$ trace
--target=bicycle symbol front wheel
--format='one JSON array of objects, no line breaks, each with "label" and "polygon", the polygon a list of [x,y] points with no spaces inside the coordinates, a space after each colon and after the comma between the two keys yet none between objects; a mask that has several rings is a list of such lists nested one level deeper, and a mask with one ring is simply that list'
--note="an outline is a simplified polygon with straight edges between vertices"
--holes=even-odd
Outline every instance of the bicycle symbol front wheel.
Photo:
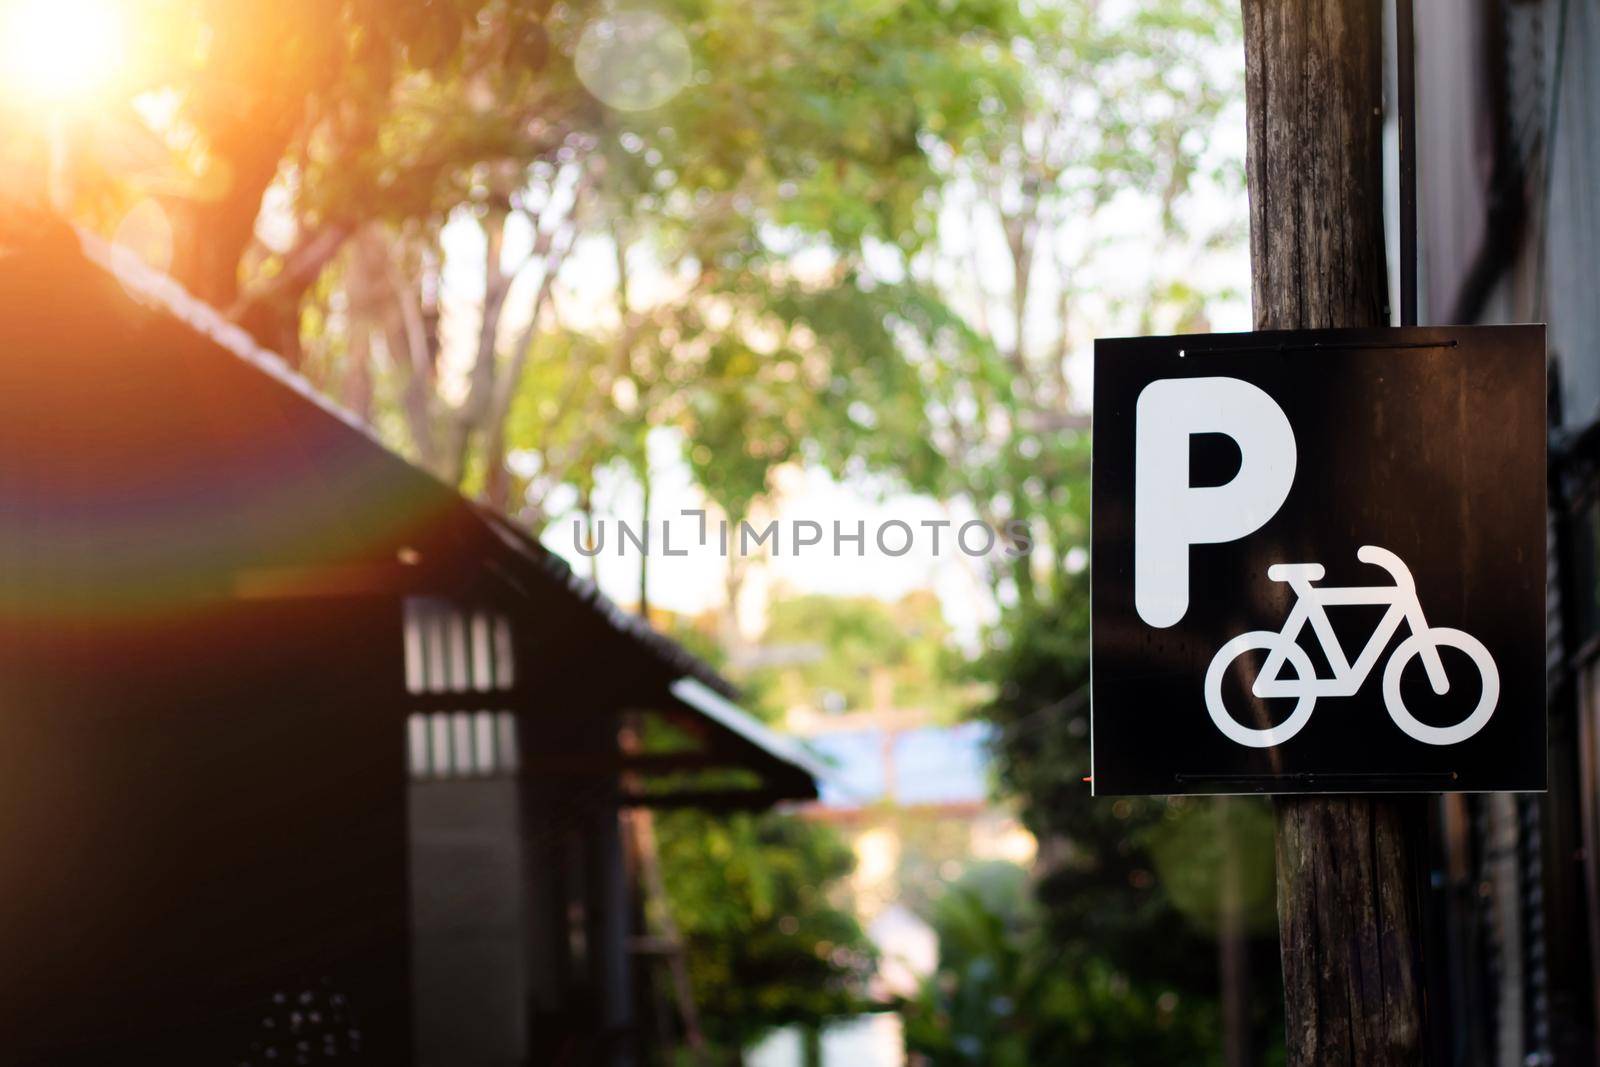
[{"label": "bicycle symbol front wheel", "polygon": [[1215,724],[1224,735],[1240,745],[1257,748],[1271,747],[1287,741],[1304,728],[1314,709],[1315,697],[1308,691],[1299,696],[1292,712],[1283,722],[1275,726],[1258,728],[1243,725],[1227,710],[1222,697],[1222,683],[1232,662],[1244,653],[1259,650],[1270,652],[1281,648],[1296,673],[1297,679],[1308,690],[1315,678],[1314,668],[1306,652],[1278,631],[1251,631],[1233,638],[1220,648],[1211,661],[1205,680],[1205,697],[1208,710]]},{"label": "bicycle symbol front wheel", "polygon": [[[1395,649],[1384,671],[1383,688],[1386,707],[1396,725],[1409,736],[1429,745],[1452,745],[1472,737],[1487,723],[1497,706],[1500,685],[1497,667],[1485,646],[1476,638],[1461,630],[1445,627],[1430,627],[1422,632],[1414,632]],[[1408,661],[1423,650],[1425,641],[1437,648],[1452,647],[1465,652],[1478,668],[1482,679],[1482,694],[1474,711],[1460,723],[1445,727],[1432,726],[1418,720],[1405,708],[1400,692],[1401,677]]]}]

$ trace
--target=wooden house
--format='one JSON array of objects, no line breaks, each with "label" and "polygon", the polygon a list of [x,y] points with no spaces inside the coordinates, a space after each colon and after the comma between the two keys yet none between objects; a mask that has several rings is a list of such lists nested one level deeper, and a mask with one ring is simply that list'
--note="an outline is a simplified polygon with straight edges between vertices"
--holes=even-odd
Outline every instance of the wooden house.
[{"label": "wooden house", "polygon": [[[0,1061],[11,1063],[293,1064],[332,1061],[472,1065],[634,1062],[637,908],[620,813],[636,805],[758,806],[815,796],[814,767],[796,744],[772,735],[733,704],[734,690],[702,663],[611,604],[533,540],[402,459],[219,315],[122,252],[54,223],[0,244],[0,960]],[[671,722],[684,743],[668,752],[624,751],[618,725],[652,715]]]}]

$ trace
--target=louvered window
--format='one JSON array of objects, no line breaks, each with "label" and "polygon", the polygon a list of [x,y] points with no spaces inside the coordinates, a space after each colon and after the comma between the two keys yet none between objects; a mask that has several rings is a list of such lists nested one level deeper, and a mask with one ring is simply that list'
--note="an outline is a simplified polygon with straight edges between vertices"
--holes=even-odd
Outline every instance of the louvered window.
[{"label": "louvered window", "polygon": [[407,723],[408,767],[414,780],[485,777],[515,774],[518,764],[516,717],[495,696],[509,692],[516,682],[511,623],[503,613],[486,608],[466,608],[438,598],[411,597],[404,604],[406,683],[409,694],[483,694],[482,708],[411,713]]}]

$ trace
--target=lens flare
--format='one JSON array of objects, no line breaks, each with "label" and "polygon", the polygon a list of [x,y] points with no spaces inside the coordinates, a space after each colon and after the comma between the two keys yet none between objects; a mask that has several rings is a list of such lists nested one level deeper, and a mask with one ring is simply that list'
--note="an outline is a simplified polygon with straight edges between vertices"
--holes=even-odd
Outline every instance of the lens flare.
[{"label": "lens flare", "polygon": [[114,246],[129,250],[148,266],[165,273],[171,266],[174,254],[175,238],[173,228],[165,212],[156,200],[147,197],[138,201],[123,215],[114,232],[112,240]]},{"label": "lens flare", "polygon": [[683,31],[666,17],[651,11],[635,10],[606,15],[588,24],[581,35],[574,54],[574,66],[579,79],[593,95],[608,106],[621,111],[647,111],[665,104],[689,83],[693,66],[691,51]]}]

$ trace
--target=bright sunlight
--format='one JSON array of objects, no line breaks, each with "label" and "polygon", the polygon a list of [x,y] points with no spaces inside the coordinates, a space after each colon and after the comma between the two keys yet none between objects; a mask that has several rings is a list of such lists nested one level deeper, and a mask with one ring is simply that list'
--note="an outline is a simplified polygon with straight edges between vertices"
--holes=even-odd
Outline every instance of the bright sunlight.
[{"label": "bright sunlight", "polygon": [[41,104],[60,105],[85,102],[102,94],[117,78],[123,63],[124,28],[119,5],[113,0],[0,0],[0,76],[6,92]]}]

